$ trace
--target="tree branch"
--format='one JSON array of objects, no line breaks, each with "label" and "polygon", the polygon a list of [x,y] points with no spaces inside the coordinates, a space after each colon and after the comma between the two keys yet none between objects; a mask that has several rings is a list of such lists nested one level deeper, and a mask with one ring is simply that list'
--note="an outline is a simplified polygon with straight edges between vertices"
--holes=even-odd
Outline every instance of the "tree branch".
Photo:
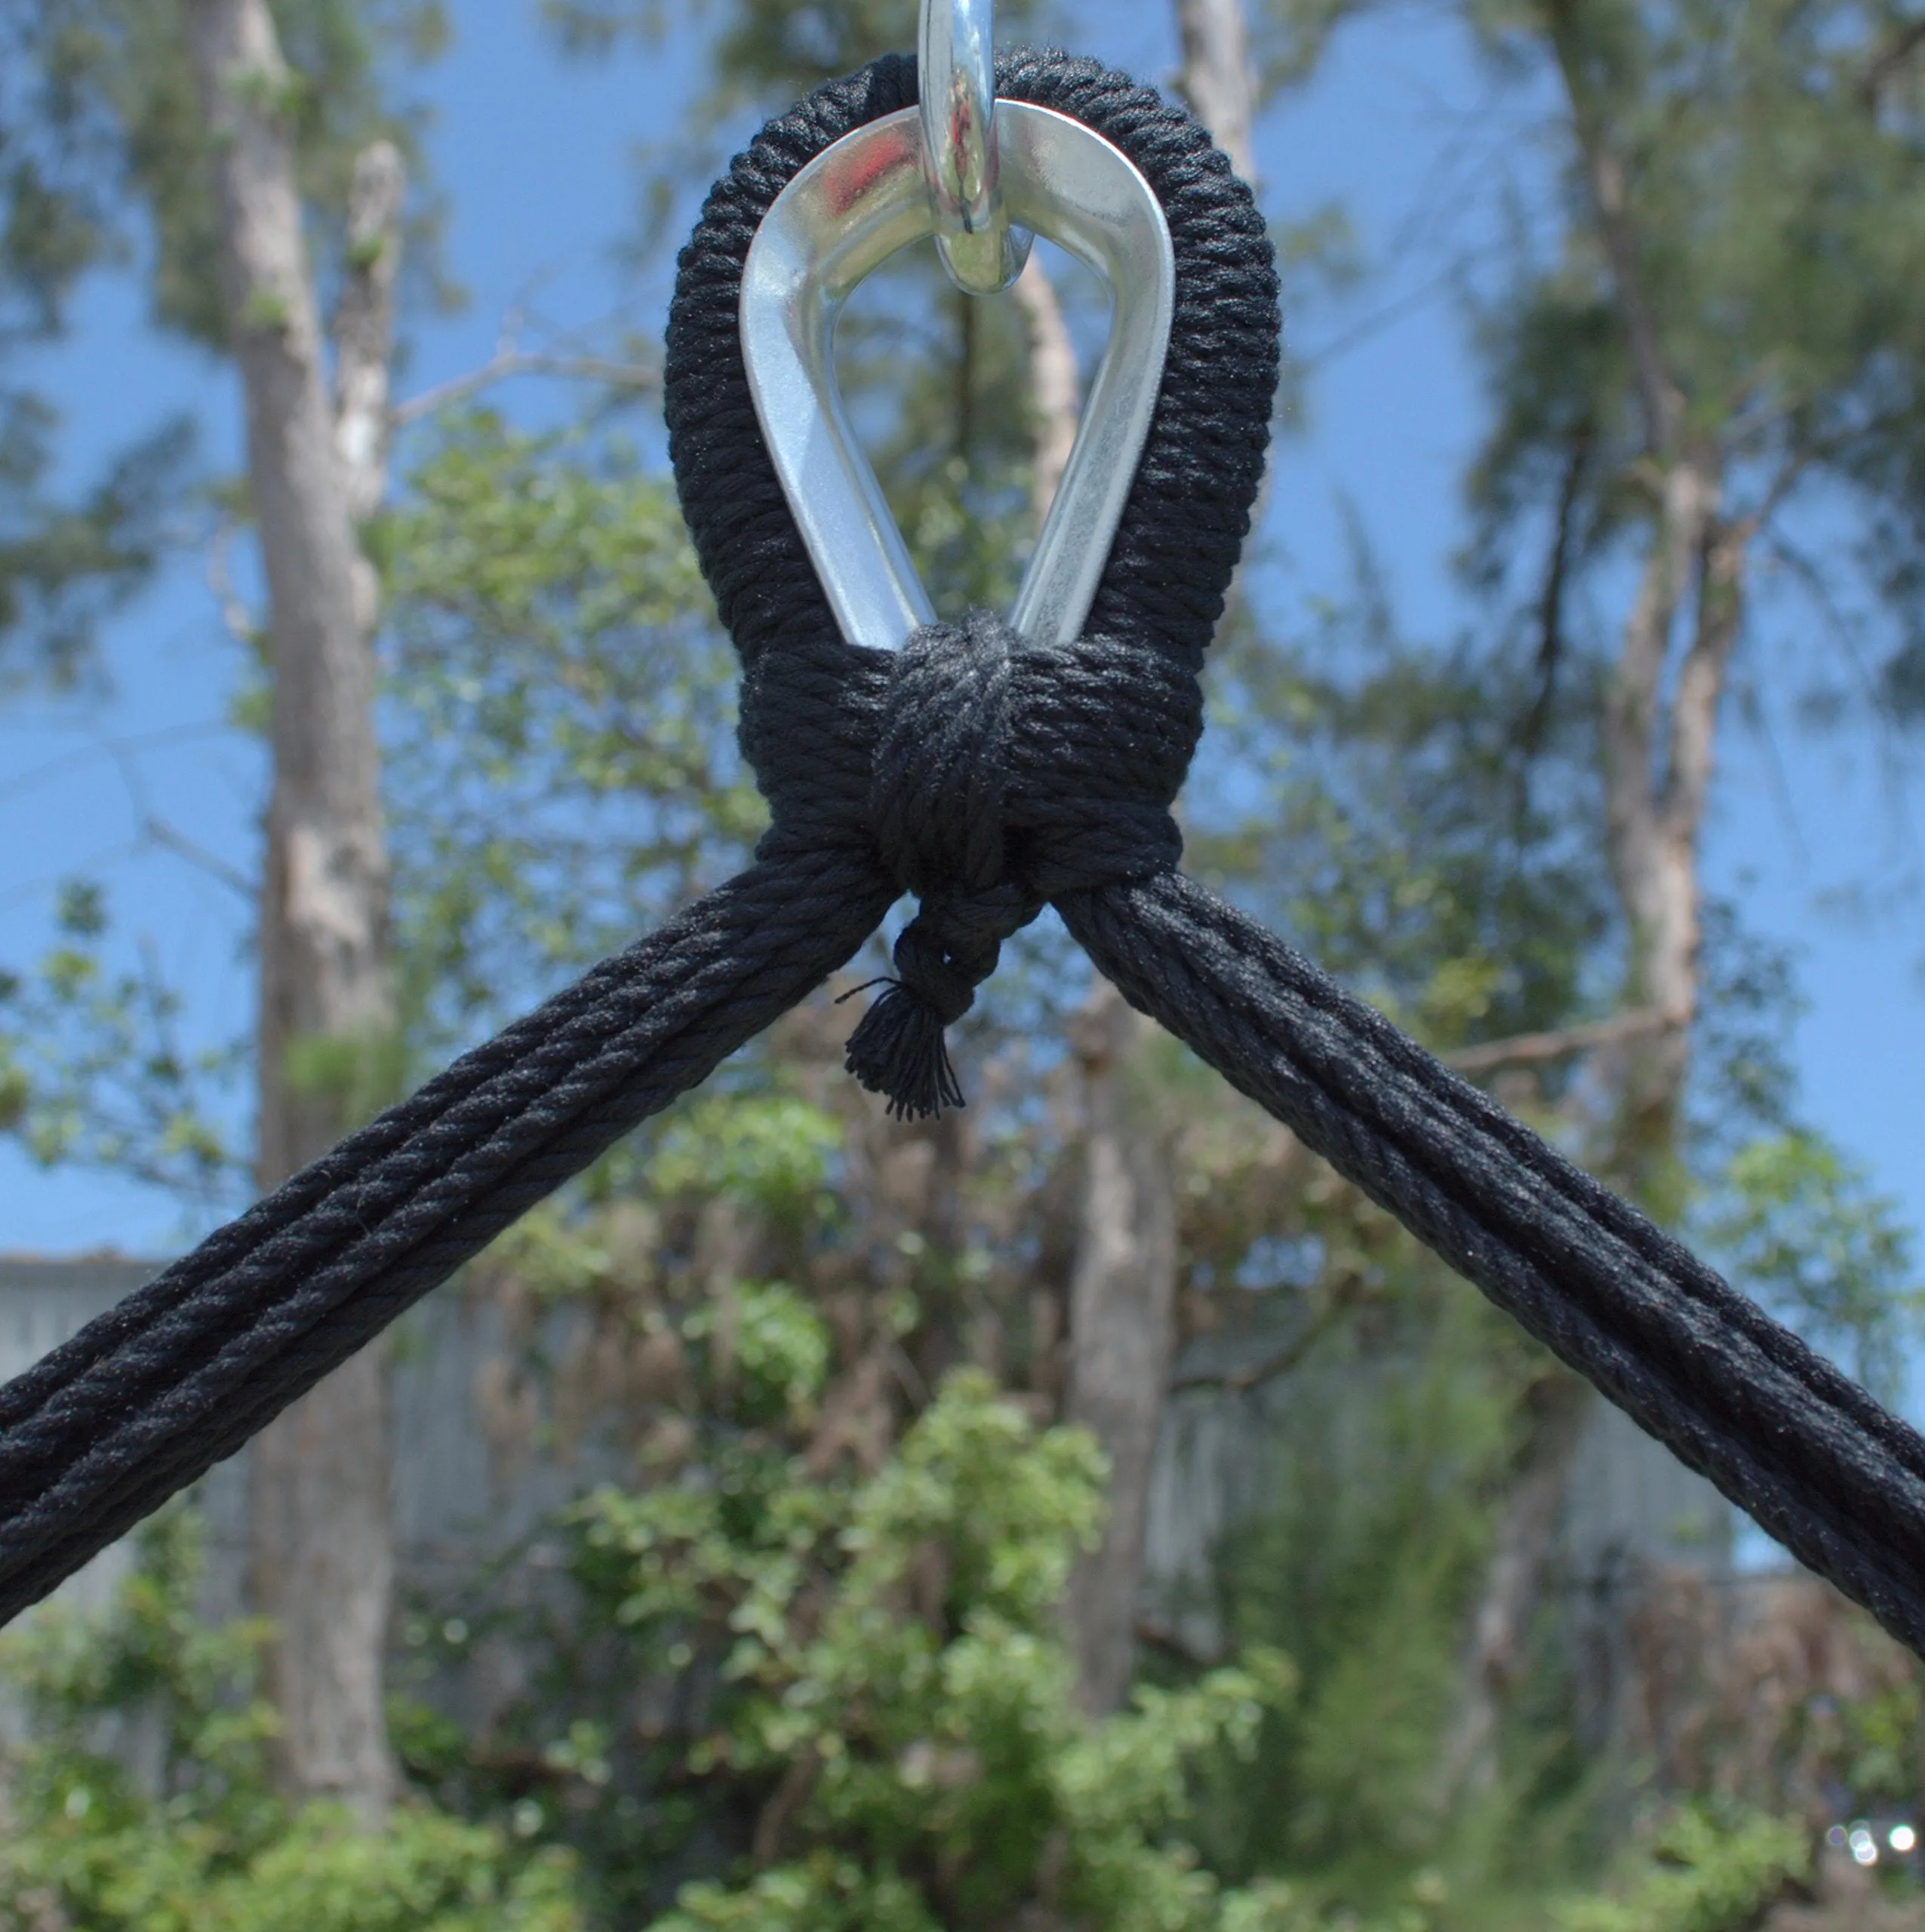
[{"label": "tree branch", "polygon": [[140,819],[140,836],[149,843],[166,848],[235,894],[251,908],[258,905],[260,880],[232,866],[150,811]]},{"label": "tree branch", "polygon": [[1859,94],[1862,106],[1868,111],[1876,111],[1886,88],[1918,49],[1925,45],[1925,17],[1901,23],[1893,38],[1874,55],[1859,84]]},{"label": "tree branch", "polygon": [[1527,755],[1536,750],[1554,698],[1557,673],[1562,652],[1564,603],[1569,577],[1573,526],[1594,440],[1594,430],[1588,421],[1579,425],[1567,449],[1544,580],[1539,598],[1538,688],[1520,731],[1521,741]]},{"label": "tree branch", "polygon": [[131,751],[111,741],[106,747],[118,772],[138,826],[137,836],[142,841],[169,850],[240,897],[251,908],[258,906],[260,881],[232,865],[179,830],[153,810],[144,781]]},{"label": "tree branch", "polygon": [[651,392],[660,387],[660,372],[651,365],[587,355],[569,355],[519,350],[510,343],[498,349],[485,365],[429,389],[392,408],[388,415],[391,428],[400,429],[510,378],[532,374],[597,382],[639,392]]},{"label": "tree branch", "polygon": [[234,641],[250,651],[257,651],[261,641],[261,630],[253,614],[235,589],[228,563],[229,549],[240,525],[232,517],[223,517],[209,541],[204,569],[205,581],[219,608],[223,626]]},{"label": "tree branch", "polygon": [[765,1870],[778,1861],[787,1827],[812,1792],[820,1760],[813,1744],[789,1763],[776,1789],[758,1814],[752,1837],[751,1860],[757,1870]]},{"label": "tree branch", "polygon": [[1189,1370],[1173,1375],[1167,1386],[1172,1395],[1200,1389],[1212,1389],[1238,1396],[1299,1366],[1317,1343],[1331,1329],[1348,1303],[1348,1297],[1339,1293],[1327,1295],[1323,1306],[1293,1336],[1255,1360],[1231,1369],[1219,1371]]},{"label": "tree branch", "polygon": [[1551,45],[1569,103],[1573,131],[1629,341],[1649,450],[1660,458],[1674,453],[1684,400],[1665,361],[1657,325],[1637,270],[1637,254],[1628,212],[1626,186],[1622,162],[1609,146],[1581,72],[1570,0],[1560,0],[1548,10]]},{"label": "tree branch", "polygon": [[1741,580],[1746,535],[1741,528],[1713,520],[1705,532],[1698,560],[1696,611],[1692,641],[1681,668],[1671,708],[1668,752],[1662,808],[1667,831],[1674,840],[1695,842],[1711,773],[1716,718],[1730,657],[1739,632],[1742,608]]},{"label": "tree branch", "polygon": [[1441,1056],[1444,1064],[1460,1074],[1475,1077],[1512,1066],[1544,1063],[1663,1031],[1672,1022],[1656,1007],[1637,1008],[1601,1021],[1477,1044]]}]

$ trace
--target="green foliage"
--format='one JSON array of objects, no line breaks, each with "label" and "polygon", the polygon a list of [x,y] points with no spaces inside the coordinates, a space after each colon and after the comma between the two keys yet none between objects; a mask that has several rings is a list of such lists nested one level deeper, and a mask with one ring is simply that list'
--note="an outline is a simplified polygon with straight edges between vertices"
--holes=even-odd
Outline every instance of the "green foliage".
[{"label": "green foliage", "polygon": [[1327,967],[1356,983],[1438,1048],[1567,1024],[1599,995],[1598,960],[1613,931],[1611,890],[1598,842],[1586,829],[1598,803],[1582,721],[1560,710],[1534,753],[1520,743],[1517,722],[1530,703],[1530,666],[1514,650],[1465,641],[1444,648],[1403,635],[1389,605],[1378,558],[1355,530],[1351,594],[1342,605],[1316,611],[1302,636],[1242,633],[1226,640],[1212,682],[1210,728],[1218,756],[1192,780],[1188,835],[1194,863],[1245,894],[1263,894],[1263,911],[1294,932]]},{"label": "green foliage", "polygon": [[210,1629],[195,1614],[202,1562],[198,1524],[189,1511],[176,1506],[149,1520],[135,1534],[136,1564],[106,1615],[88,1617],[55,1604],[39,1610],[0,1640],[0,1665],[32,1718],[36,1739],[16,1770],[29,1807],[37,1801],[76,1822],[92,1815],[94,1789],[85,1775],[94,1771],[121,1804],[136,1801],[123,1767],[103,1756],[96,1763],[85,1748],[105,1713],[143,1718],[158,1744],[158,1780],[183,1818],[223,1818],[241,1836],[258,1829],[266,1745],[276,1725],[270,1707],[254,1694],[257,1656],[266,1632],[254,1622]]},{"label": "green foliage", "polygon": [[[381,1835],[360,1832],[337,1808],[319,1803],[291,1809],[271,1792],[266,1756],[275,1718],[254,1690],[260,1625],[208,1628],[193,1607],[201,1564],[192,1518],[175,1509],[138,1533],[139,1565],[106,1614],[93,1617],[44,1607],[0,1647],[0,1669],[33,1715],[33,1737],[7,1764],[9,1829],[0,1847],[0,1928],[26,1932],[50,1925],[83,1925],[95,1932],[580,1932],[570,1865],[562,1854],[520,1854],[499,1832],[407,1805]],[[117,1727],[150,1742],[150,1751],[103,1750]]]},{"label": "green foliage", "polygon": [[[888,51],[914,52],[918,19],[914,0],[844,0],[843,4],[795,8],[775,0],[732,0],[723,14],[712,60],[719,91],[700,103],[701,118],[712,118],[722,105],[740,105],[743,100],[779,108],[829,79],[850,72]],[[600,55],[624,33],[653,40],[664,30],[672,8],[665,0],[542,0],[542,13],[564,48],[585,56]],[[1010,45],[1024,38],[1044,11],[1032,0],[1004,0],[996,14],[999,40]]]},{"label": "green foliage", "polygon": [[409,1068],[407,1043],[395,1028],[385,1027],[374,1031],[297,1036],[287,1043],[284,1074],[291,1091],[305,1100],[327,1101],[331,1116],[348,1126],[360,1124],[401,1097],[407,1090]]},{"label": "green foliage", "polygon": [[1809,1834],[1797,1823],[1753,1813],[1724,1817],[1708,1807],[1693,1805],[1684,1807],[1659,1832],[1639,1872],[1613,1897],[1571,1900],[1556,1907],[1551,1920],[1556,1932],[1748,1932],[1764,1909],[1810,1869]]},{"label": "green foliage", "polygon": [[[207,132],[188,50],[185,0],[11,0],[21,68],[38,84],[20,108],[38,144],[60,158],[53,204],[63,244],[43,243],[42,254],[54,261],[72,260],[63,278],[42,272],[51,295],[65,292],[79,266],[143,245],[151,251],[152,306],[161,325],[217,345],[224,339]],[[411,115],[394,100],[395,83],[408,65],[438,53],[446,32],[439,0],[280,0],[272,11],[291,78],[269,103],[293,131],[303,198],[316,214],[324,278],[340,238],[355,156],[377,137],[397,140],[418,168]],[[432,228],[423,225],[412,241],[416,251],[432,242]]]},{"label": "green foliage", "polygon": [[1907,1346],[1917,1337],[1925,1292],[1917,1279],[1911,1235],[1893,1201],[1871,1190],[1868,1172],[1814,1132],[1790,1131],[1749,1142],[1732,1156],[1702,1221],[1703,1238],[1741,1285],[1819,1343],[1845,1352],[1854,1374],[1890,1402],[1902,1394]]},{"label": "green foliage", "polygon": [[820,1109],[791,1096],[716,1096],[697,1100],[679,1112],[661,1138],[650,1167],[650,1186],[664,1196],[693,1191],[717,1194],[766,1215],[792,1221],[818,1201],[829,1180],[830,1164],[843,1146],[841,1124]]},{"label": "green foliage", "polygon": [[321,1804],[306,1807],[251,1855],[180,1829],[155,1832],[155,1820],[136,1804],[94,1824],[95,1808],[72,1803],[91,1786],[73,1785],[54,1821],[0,1853],[0,1909],[23,1932],[46,1922],[45,1908],[80,1914],[97,1932],[579,1932],[567,1865],[559,1856],[529,1860],[506,1873],[500,1834],[432,1814],[406,1811],[378,1836],[358,1831],[346,1814]]},{"label": "green foliage", "polygon": [[0,389],[0,688],[35,674],[68,686],[80,675],[100,621],[126,603],[148,580],[170,538],[166,519],[176,506],[194,441],[190,425],[177,419],[123,450],[78,499],[62,502],[48,493],[56,419],[48,405],[29,393]]},{"label": "green foliage", "polygon": [[607,437],[520,435],[485,414],[450,423],[409,477],[406,502],[372,533],[386,579],[393,644],[385,724],[401,948],[415,1008],[430,1039],[459,1038],[552,982],[556,970],[600,955],[739,862],[764,819],[733,747],[733,661],[715,631],[669,483],[643,471],[632,450]]},{"label": "green foliage", "polygon": [[[1367,1321],[1333,1330],[1290,1386],[1287,1401],[1268,1410],[1262,1508],[1225,1546],[1225,1608],[1237,1641],[1285,1644],[1302,1674],[1301,1694],[1265,1720],[1252,1764],[1225,1766],[1212,1789],[1203,1842],[1214,1864],[1232,1873],[1281,1869],[1349,1909],[1390,1910],[1401,1890],[1426,1871],[1447,1875],[1456,1890],[1509,1875],[1480,1866],[1488,1847],[1442,1784],[1439,1754],[1459,1695],[1462,1622],[1480,1578],[1516,1442],[1518,1394],[1536,1364],[1484,1311],[1466,1306],[1428,1261],[1401,1240],[1375,1257],[1398,1276]],[[1513,1838],[1528,1837],[1529,1827],[1514,1818]]]},{"label": "green foliage", "polygon": [[724,1330],[743,1386],[736,1401],[744,1420],[754,1426],[808,1410],[823,1389],[831,1357],[829,1340],[820,1318],[807,1300],[786,1284],[743,1284],[686,1318],[681,1331],[690,1341],[704,1343],[717,1341]]},{"label": "green foliage", "polygon": [[[0,357],[26,342],[60,334],[74,289],[89,269],[139,261],[146,272],[155,319],[205,343],[224,338],[206,131],[188,54],[186,0],[0,0]],[[69,683],[85,666],[100,623],[148,582],[165,546],[188,537],[178,513],[192,437],[180,421],[139,433],[77,494],[53,488],[53,414],[39,395],[7,380],[0,365],[0,682],[33,674]],[[274,11],[295,85],[283,103],[295,134],[303,189],[316,215],[324,278],[339,237],[355,153],[378,134],[412,148],[408,119],[385,98],[397,57],[421,58],[440,38],[437,0],[282,0]],[[420,221],[412,242],[419,278],[432,279],[432,223]],[[260,326],[285,319],[258,311]]]},{"label": "green foliage", "polygon": [[652,1175],[654,1186],[666,1194],[697,1188],[727,1196],[766,1211],[778,1210],[825,1185],[829,1160],[843,1144],[841,1123],[821,1109],[792,1097],[712,1097],[694,1103],[675,1120],[657,1150]]},{"label": "green foliage", "polygon": [[[1650,449],[1649,405],[1634,369],[1624,276],[1629,275],[1676,401],[1679,432],[1725,482],[1727,514],[1755,519],[1761,542],[1791,562],[1822,620],[1839,606],[1850,574],[1885,605],[1910,650],[1920,630],[1920,413],[1925,405],[1925,334],[1910,294],[1925,266],[1925,117],[1902,26],[1853,0],[1736,0],[1643,8],[1613,0],[1544,10],[1482,0],[1459,9],[1507,75],[1561,69],[1580,139],[1622,172],[1622,248],[1616,257],[1600,242],[1591,189],[1573,142],[1555,240],[1520,232],[1513,275],[1487,297],[1479,321],[1492,398],[1492,428],[1468,481],[1477,531],[1468,560],[1478,580],[1517,589],[1555,675],[1565,614],[1582,611],[1582,586],[1622,564],[1627,539],[1642,543],[1657,507],[1660,469],[1676,452]],[[1848,555],[1828,525],[1822,571],[1805,568],[1800,519],[1843,509],[1858,537]]]},{"label": "green foliage", "polygon": [[1921,1767],[1925,1767],[1925,1687],[1915,1672],[1908,1672],[1905,1680],[1842,1708],[1839,1713],[1842,1747],[1838,1754],[1839,1780],[1856,1804],[1909,1804],[1920,1787]]},{"label": "green foliage", "polygon": [[1212,1674],[1188,1690],[1144,1693],[1131,1714],[1092,1727],[1078,1716],[1055,1612],[1075,1550],[1092,1537],[1100,1512],[1100,1467],[1087,1438],[1064,1429],[1038,1432],[978,1372],[958,1372],[874,1476],[857,1484],[811,1477],[799,1460],[744,1451],[709,1481],[596,1494],[579,1511],[583,1581],[657,1668],[713,1674],[711,1718],[687,1749],[686,1767],[719,1810],[755,1809],[753,1858],[735,1881],[691,1881],[656,1932],[727,1927],[930,1927],[992,1924],[1028,1900],[1121,1932],[1284,1924],[1277,1889],[1225,1896],[1170,1832],[1187,1811],[1187,1767],[1213,1746],[1247,1749],[1263,1709],[1287,1695],[1291,1676],[1280,1660]]},{"label": "green foliage", "polygon": [[177,1195],[204,1211],[233,1198],[244,1183],[245,1162],[213,1108],[240,1069],[239,1048],[189,1048],[180,1038],[182,999],[143,949],[136,970],[114,972],[106,962],[109,932],[105,905],[97,887],[77,881],[63,889],[57,942],[26,975],[0,975],[0,1128],[42,1167],[72,1164],[128,1175]]}]

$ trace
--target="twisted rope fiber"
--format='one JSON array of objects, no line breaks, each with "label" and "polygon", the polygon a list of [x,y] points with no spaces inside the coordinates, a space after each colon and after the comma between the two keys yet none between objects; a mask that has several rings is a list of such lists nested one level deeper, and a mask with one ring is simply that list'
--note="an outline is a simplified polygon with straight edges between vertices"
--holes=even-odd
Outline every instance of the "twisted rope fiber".
[{"label": "twisted rope fiber", "polygon": [[1925,1654],[1925,1442],[1851,1381],[1614,1195],[1569,1163],[1274,936],[1180,874],[1066,897],[1056,902],[1072,933],[1121,991],[1292,1131],[1798,1555],[1868,1608],[1902,1642]]},{"label": "twisted rope fiber", "polygon": [[794,171],[849,128],[915,100],[913,63],[890,59],[821,91],[766,130],[716,189],[684,257],[669,336],[667,414],[684,513],[745,666],[743,742],[774,812],[757,867],[449,1069],[0,1393],[0,1614],[10,1614],[245,1438],[514,1217],[805,992],[852,952],[901,888],[921,900],[896,952],[903,983],[875,1004],[850,1044],[857,1075],[912,1113],[956,1097],[940,1042],[1009,934],[1048,900],[1127,998],[1175,1032],[1914,1648],[1925,1650],[1917,1579],[1925,1548],[1925,1443],[1690,1257],[1278,941],[1173,870],[1181,847],[1168,814],[1201,723],[1195,680],[1237,556],[1260,472],[1277,365],[1275,272],[1254,207],[1193,123],[1124,78],[1057,54],[1019,54],[1000,64],[999,91],[1078,115],[1129,152],[1164,202],[1178,257],[1176,324],[1155,421],[1082,643],[1033,652],[991,617],[924,629],[893,658],[838,638],[757,434],[735,331],[742,260],[761,215]]},{"label": "twisted rope fiber", "polygon": [[863,854],[844,849],[764,863],[708,897],[469,1055],[303,1172],[0,1391],[0,1619],[15,1614],[254,1433],[620,1135],[688,1088],[845,961],[874,929],[895,893]]}]

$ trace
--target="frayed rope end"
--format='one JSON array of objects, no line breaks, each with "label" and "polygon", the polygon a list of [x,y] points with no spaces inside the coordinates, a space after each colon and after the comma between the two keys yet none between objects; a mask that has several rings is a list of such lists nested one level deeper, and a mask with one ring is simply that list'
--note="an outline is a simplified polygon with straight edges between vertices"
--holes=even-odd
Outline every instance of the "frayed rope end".
[{"label": "frayed rope end", "polygon": [[846,1069],[865,1090],[887,1097],[890,1115],[904,1120],[939,1115],[945,1106],[961,1109],[966,1104],[946,1049],[944,1023],[939,1011],[925,997],[900,980],[888,980],[881,995],[870,1006],[848,1040]]}]

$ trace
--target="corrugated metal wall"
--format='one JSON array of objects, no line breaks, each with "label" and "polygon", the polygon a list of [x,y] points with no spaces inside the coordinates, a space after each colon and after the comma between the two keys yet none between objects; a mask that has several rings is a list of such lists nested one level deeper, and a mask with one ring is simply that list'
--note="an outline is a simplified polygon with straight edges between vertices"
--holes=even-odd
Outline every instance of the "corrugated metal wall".
[{"label": "corrugated metal wall", "polygon": [[[500,1303],[454,1284],[427,1298],[396,1330],[393,1387],[394,1494],[401,1598],[446,1608],[481,1565],[502,1564],[536,1589],[559,1553],[544,1528],[567,1500],[628,1467],[618,1412],[592,1408],[595,1318],[579,1308],[522,1311],[511,1324]],[[1587,1696],[1604,1726],[1627,1665],[1617,1654],[1625,1601],[1653,1577],[1684,1570],[1714,1583],[1730,1578],[1732,1515],[1721,1498],[1616,1411],[1596,1403],[1578,1451],[1557,1567]],[[1142,1611],[1145,1623],[1198,1658],[1213,1657],[1222,1645],[1215,1555],[1223,1532],[1259,1504],[1270,1447],[1286,1417],[1303,1408],[1302,1380],[1283,1379],[1240,1393],[1193,1387],[1170,1402],[1153,1473]],[[154,1264],[107,1256],[70,1259],[0,1258],[0,1377],[11,1377],[149,1277]],[[213,1472],[201,1487],[209,1540],[208,1614],[231,1614],[241,1601],[245,1454]],[[120,1549],[106,1552],[63,1587],[66,1601],[101,1601],[128,1561]],[[1319,1405],[1337,1420],[1370,1405],[1339,1401]]]}]

